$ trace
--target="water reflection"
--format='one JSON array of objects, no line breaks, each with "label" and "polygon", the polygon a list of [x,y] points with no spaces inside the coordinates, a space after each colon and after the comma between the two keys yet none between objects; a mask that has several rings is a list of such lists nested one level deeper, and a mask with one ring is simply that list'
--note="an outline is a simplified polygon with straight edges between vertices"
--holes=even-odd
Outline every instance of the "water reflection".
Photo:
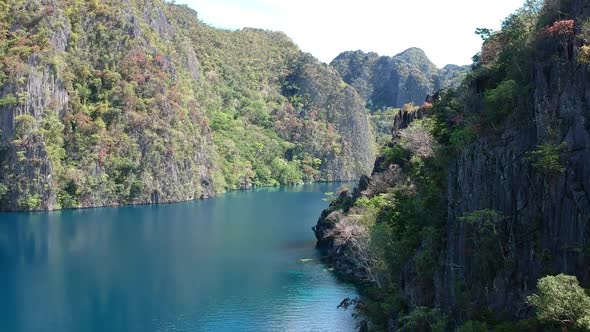
[{"label": "water reflection", "polygon": [[0,214],[0,330],[13,331],[283,331],[350,331],[354,325],[349,313],[335,310],[341,299],[356,294],[350,286],[339,284],[319,261],[310,229],[327,203],[322,201],[323,192],[336,190],[336,184],[318,184],[230,193],[221,198],[205,201],[168,205],[39,213]]}]

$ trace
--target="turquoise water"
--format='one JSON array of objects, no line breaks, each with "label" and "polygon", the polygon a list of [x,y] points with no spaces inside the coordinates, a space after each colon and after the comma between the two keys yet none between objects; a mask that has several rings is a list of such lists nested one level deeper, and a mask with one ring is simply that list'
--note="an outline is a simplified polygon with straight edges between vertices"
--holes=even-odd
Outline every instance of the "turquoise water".
[{"label": "turquoise water", "polygon": [[0,331],[62,331],[66,332],[95,331],[353,331],[355,323],[348,312],[336,308],[342,299],[357,295],[353,287],[338,282],[320,261],[311,229],[327,202],[322,201],[325,192],[336,190],[337,184],[314,184],[302,186],[231,193],[215,199],[194,202],[155,206],[110,208],[42,213],[0,214]]}]

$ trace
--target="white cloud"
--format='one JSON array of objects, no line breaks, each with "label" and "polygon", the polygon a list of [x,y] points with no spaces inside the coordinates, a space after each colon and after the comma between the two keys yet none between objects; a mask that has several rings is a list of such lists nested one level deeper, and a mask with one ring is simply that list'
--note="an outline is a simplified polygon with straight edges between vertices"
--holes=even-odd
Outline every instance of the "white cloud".
[{"label": "white cloud", "polygon": [[421,47],[439,67],[449,63],[468,64],[471,58],[481,48],[481,40],[473,33],[477,27],[486,27],[498,29],[504,18],[521,6],[523,0],[403,0],[368,0],[358,1],[312,0],[287,1],[281,0],[257,0],[251,1],[229,0],[177,0],[177,3],[184,3],[197,10],[201,19],[205,22],[218,27],[232,29],[251,27],[283,31],[293,39],[304,51],[309,52],[324,62],[329,62],[342,51],[353,50],[373,51],[383,55],[393,55],[411,47]]}]

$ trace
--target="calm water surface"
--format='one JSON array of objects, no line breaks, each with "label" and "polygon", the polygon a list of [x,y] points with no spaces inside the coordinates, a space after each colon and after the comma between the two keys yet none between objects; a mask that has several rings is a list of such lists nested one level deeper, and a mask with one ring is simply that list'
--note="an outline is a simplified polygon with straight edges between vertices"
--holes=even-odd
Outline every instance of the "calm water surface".
[{"label": "calm water surface", "polygon": [[326,202],[322,201],[323,193],[337,189],[338,184],[315,184],[303,186],[230,193],[212,200],[157,206],[111,208],[45,213],[0,214],[0,331],[12,332],[31,331],[352,331],[355,324],[349,312],[336,309],[341,299],[357,295],[353,287],[338,282],[318,259],[311,230]]}]

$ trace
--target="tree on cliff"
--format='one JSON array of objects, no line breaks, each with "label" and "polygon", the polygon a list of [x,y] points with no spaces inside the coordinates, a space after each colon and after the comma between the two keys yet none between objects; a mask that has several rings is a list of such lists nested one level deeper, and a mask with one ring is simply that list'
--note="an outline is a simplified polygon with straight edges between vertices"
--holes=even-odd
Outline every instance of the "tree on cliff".
[{"label": "tree on cliff", "polygon": [[548,276],[540,279],[537,284],[538,292],[528,297],[528,302],[537,308],[537,319],[560,325],[563,327],[571,327],[583,330],[590,330],[590,296],[587,295],[575,276],[571,276],[560,274],[556,276]]}]

